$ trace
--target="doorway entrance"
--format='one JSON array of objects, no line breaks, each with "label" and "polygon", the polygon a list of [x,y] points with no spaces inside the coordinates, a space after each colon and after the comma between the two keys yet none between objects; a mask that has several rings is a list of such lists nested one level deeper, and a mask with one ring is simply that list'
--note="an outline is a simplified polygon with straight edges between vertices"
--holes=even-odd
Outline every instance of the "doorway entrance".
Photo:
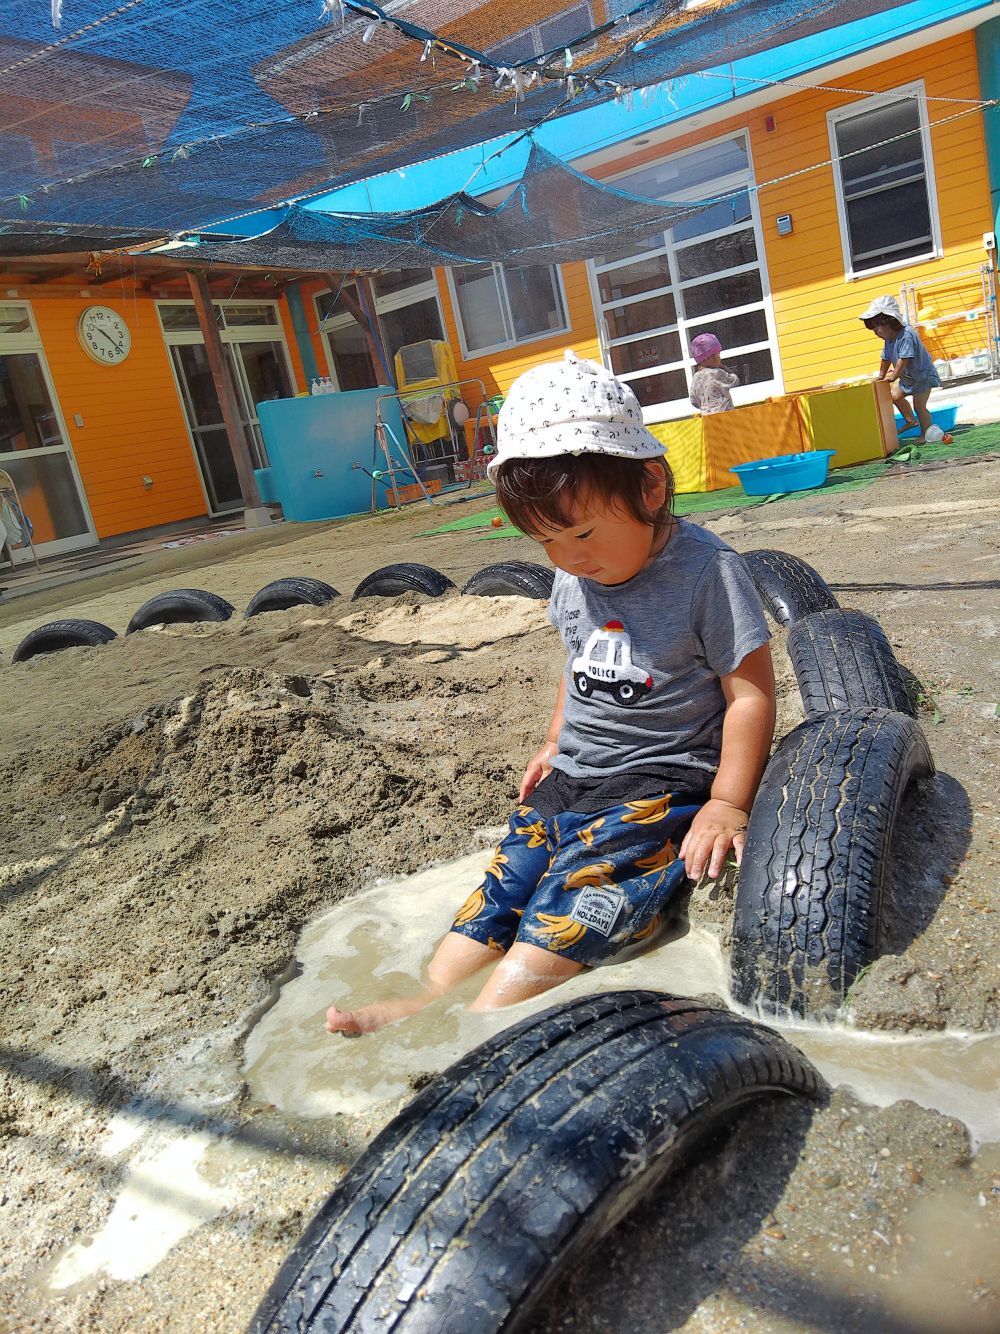
[{"label": "doorway entrance", "polygon": [[[230,513],[243,507],[244,502],[220,404],[193,302],[159,303],[157,308],[208,502],[211,515]],[[257,413],[258,403],[294,396],[294,380],[276,305],[268,302],[231,301],[213,304],[225,355],[235,386],[240,415],[254,468],[267,467],[268,462]]]},{"label": "doorway entrance", "polygon": [[[33,529],[33,540],[39,556],[49,556],[91,545],[97,541],[73,454],[60,416],[39,337],[28,304],[0,303],[0,468],[13,478],[22,508]],[[15,565],[33,559],[27,546],[11,550]]]}]

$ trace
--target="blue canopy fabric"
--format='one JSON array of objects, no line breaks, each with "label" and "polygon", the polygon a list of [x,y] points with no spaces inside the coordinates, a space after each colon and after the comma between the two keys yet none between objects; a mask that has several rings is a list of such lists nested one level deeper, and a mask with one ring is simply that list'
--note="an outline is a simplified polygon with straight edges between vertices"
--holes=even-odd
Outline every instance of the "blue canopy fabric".
[{"label": "blue canopy fabric", "polygon": [[[369,17],[348,12],[344,23],[329,22],[318,0],[127,0],[110,10],[106,0],[62,0],[62,28],[53,30],[47,0],[7,0],[0,12],[0,228],[0,255],[27,247],[30,233],[71,244],[76,227],[84,249],[105,229],[109,247],[126,235],[177,235],[512,132],[615,95],[611,85],[632,89],[737,59],[824,28],[893,7],[892,0],[719,0],[681,12],[679,0],[650,0],[628,25],[619,24],[578,48],[571,73],[579,80],[578,95],[568,103],[565,83],[553,77],[553,61],[533,57],[517,67],[540,75],[516,95],[509,79],[468,80],[469,66],[442,52],[422,61],[420,43],[385,21],[369,33]],[[558,15],[567,0],[523,0],[515,9],[501,0],[430,0],[396,7],[391,14],[419,20],[473,53],[495,49],[515,32]],[[300,244],[316,224],[293,212],[273,242]],[[464,217],[445,242],[462,249],[480,214],[469,200]]]}]

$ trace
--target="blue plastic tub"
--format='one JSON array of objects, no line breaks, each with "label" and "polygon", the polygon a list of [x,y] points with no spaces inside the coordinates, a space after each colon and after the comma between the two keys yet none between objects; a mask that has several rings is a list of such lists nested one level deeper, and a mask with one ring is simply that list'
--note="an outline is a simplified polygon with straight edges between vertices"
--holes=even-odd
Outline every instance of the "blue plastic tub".
[{"label": "blue plastic tub", "polygon": [[[944,405],[940,407],[932,409],[930,413],[932,423],[938,426],[942,431],[947,433],[952,431],[956,424],[958,412],[958,405]],[[897,411],[894,415],[897,433],[904,439],[917,434],[919,430],[917,426],[904,430],[900,430],[904,425],[904,419]]]},{"label": "blue plastic tub", "polygon": [[738,475],[746,495],[764,496],[809,489],[821,486],[827,478],[829,459],[837,452],[833,450],[818,450],[769,458],[731,467],[729,471]]}]

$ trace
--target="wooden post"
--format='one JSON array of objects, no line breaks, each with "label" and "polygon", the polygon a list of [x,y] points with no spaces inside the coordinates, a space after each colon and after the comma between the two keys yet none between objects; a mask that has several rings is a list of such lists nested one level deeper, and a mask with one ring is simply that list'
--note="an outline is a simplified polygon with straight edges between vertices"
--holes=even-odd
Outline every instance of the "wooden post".
[{"label": "wooden post", "polygon": [[355,283],[360,292],[362,283],[365,283],[365,296],[372,319],[367,318],[364,310],[347,289],[347,280],[345,276],[327,272],[325,276],[332,294],[338,294],[337,299],[362,328],[366,338],[376,380],[380,382],[384,371],[392,388],[397,388],[392,366],[384,346],[375,316],[374,296],[369,280],[355,274]]},{"label": "wooden post", "polygon": [[262,527],[271,523],[270,511],[262,504],[253,465],[240,415],[239,403],[215,318],[206,276],[203,272],[188,271],[187,276],[204,340],[207,357],[217,394],[245,505],[244,521],[247,527]]}]

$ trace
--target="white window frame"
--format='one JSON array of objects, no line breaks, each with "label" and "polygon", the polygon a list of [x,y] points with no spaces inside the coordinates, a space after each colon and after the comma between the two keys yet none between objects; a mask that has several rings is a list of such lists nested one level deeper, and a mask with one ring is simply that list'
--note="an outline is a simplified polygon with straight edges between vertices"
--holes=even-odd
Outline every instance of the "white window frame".
[{"label": "white window frame", "polygon": [[[852,282],[941,258],[943,251],[934,164],[928,123],[926,94],[924,80],[918,81],[845,105],[827,113],[827,123],[846,282]],[[836,124],[873,109],[878,105],[888,105],[892,100],[914,98],[917,103],[932,236],[930,249],[920,254],[875,267],[855,270],[836,133]]]},{"label": "white window frame", "polygon": [[[509,339],[482,348],[470,349],[467,342],[457,288],[451,267],[445,270],[446,278],[458,333],[463,361],[469,361],[510,349],[561,336],[572,331],[561,265],[556,264],[546,266],[554,276],[555,286],[562,310],[563,324],[520,339],[515,334]],[[514,325],[502,263],[493,262],[492,266],[501,302],[501,313],[513,335]],[[512,263],[511,267],[520,267]]]},{"label": "white window frame", "polygon": [[[0,298],[0,304],[25,308],[30,328],[22,333],[0,333],[0,355],[33,354],[37,356],[40,370],[52,407],[62,443],[0,455],[0,469],[5,467],[4,459],[24,460],[40,457],[51,457],[58,453],[65,454],[87,528],[87,532],[36,544],[36,550],[42,558],[61,554],[97,544],[98,539],[88,497],[76,459],[72,441],[55,388],[31,301],[21,297]],[[31,561],[31,551],[27,547],[12,549],[14,566]]]},{"label": "white window frame", "polygon": [[[767,331],[767,340],[726,348],[722,359],[755,351],[767,351],[771,357],[773,377],[770,381],[733,388],[732,395],[736,407],[784,394],[783,375],[763,231],[749,127],[741,126],[682,150],[641,164],[646,167],[670,161],[733,139],[742,135],[746,146],[748,175],[737,173],[711,181],[711,196],[724,193],[729,188],[747,188],[751,216],[742,227],[753,230],[757,261],[694,279],[679,279],[677,252],[737,230],[729,227],[677,242],[670,242],[600,267],[602,273],[640,260],[666,254],[670,275],[670,287],[655,289],[614,302],[604,302],[600,293],[596,261],[588,259],[586,267],[602,360],[611,369],[610,346],[675,331],[683,342],[701,331],[699,325],[708,327],[720,318],[763,307]],[[760,273],[762,295],[760,302],[707,316],[689,317],[679,315],[674,323],[661,329],[610,339],[604,315],[605,306],[621,307],[669,291],[682,299],[682,290],[733,272],[749,271],[752,267]],[[643,420],[648,424],[680,419],[696,412],[689,397],[643,406]],[[689,357],[622,376],[624,383],[666,372],[684,370],[689,386],[693,369]],[[609,182],[623,181],[636,173],[634,166],[608,177]],[[698,191],[672,194],[672,199],[682,202],[686,193],[698,199]]]},{"label": "white window frame", "polygon": [[[379,296],[372,285],[376,319],[380,315],[433,298],[436,304],[443,340],[447,341],[447,325],[441,303],[440,292],[435,270],[432,270],[432,277],[384,296]],[[322,339],[327,363],[327,374],[336,389],[340,388],[331,346],[327,337],[328,331],[347,327],[355,322],[353,316],[346,310],[323,319],[319,306],[319,298],[325,295],[333,295],[333,289],[328,286],[314,294],[312,300],[317,322],[317,330]],[[381,368],[375,367],[377,378]],[[384,337],[380,328],[380,335],[384,344]],[[350,280],[345,280],[343,286],[347,286]]]},{"label": "white window frame", "polygon": [[[327,366],[327,375],[336,390],[341,390],[332,346],[329,340],[328,334],[353,325],[360,328],[352,315],[345,309],[325,317],[322,314],[319,303],[320,297],[334,294],[332,288],[327,287],[313,294],[312,300],[316,321],[316,328],[322,340]],[[340,290],[349,285],[349,280],[345,278]]]}]

